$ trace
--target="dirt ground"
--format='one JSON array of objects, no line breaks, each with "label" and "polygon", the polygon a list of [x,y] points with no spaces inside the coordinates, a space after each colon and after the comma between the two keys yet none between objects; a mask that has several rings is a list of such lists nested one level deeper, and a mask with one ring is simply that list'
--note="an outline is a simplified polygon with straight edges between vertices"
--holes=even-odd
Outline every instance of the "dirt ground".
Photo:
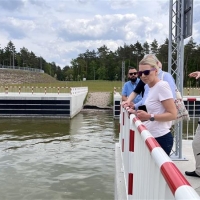
[{"label": "dirt ground", "polygon": [[94,106],[96,106],[100,108],[104,108],[111,107],[107,105],[111,102],[110,101],[111,96],[110,98],[111,93],[109,92],[90,92],[92,93],[88,93],[87,101],[86,101],[85,105]]}]

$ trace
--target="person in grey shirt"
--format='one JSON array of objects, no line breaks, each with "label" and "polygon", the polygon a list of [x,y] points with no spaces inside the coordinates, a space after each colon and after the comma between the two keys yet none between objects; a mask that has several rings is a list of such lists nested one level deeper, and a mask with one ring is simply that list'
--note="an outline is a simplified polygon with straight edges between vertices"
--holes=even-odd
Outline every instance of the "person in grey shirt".
[{"label": "person in grey shirt", "polygon": [[[200,119],[199,117],[198,125],[196,131],[196,133],[193,140],[192,145],[194,155],[196,163],[196,168],[195,170],[191,172],[187,171],[185,171],[185,173],[187,176],[191,176],[200,178]],[[193,72],[189,74],[189,77],[195,77],[196,79],[200,78],[200,71],[195,71],[197,72]]]}]

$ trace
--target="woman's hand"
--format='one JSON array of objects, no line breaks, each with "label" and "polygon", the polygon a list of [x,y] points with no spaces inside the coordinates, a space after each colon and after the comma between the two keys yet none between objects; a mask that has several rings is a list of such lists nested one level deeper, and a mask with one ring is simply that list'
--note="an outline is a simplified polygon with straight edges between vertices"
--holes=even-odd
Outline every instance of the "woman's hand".
[{"label": "woman's hand", "polygon": [[129,115],[129,119],[131,114],[135,114],[136,116],[137,112],[137,111],[131,108],[127,109]]},{"label": "woman's hand", "polygon": [[137,111],[131,108],[129,108],[128,111],[129,114],[135,114],[136,116],[137,112]]},{"label": "woman's hand", "polygon": [[136,112],[138,118],[142,121],[146,121],[150,119],[151,115],[146,112],[142,110],[137,110],[137,114]]}]

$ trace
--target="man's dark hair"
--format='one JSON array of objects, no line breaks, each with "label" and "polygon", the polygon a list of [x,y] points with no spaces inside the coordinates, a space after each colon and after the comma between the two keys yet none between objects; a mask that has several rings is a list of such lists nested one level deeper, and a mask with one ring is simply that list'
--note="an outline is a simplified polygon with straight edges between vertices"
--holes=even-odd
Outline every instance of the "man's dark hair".
[{"label": "man's dark hair", "polygon": [[137,70],[137,69],[131,66],[130,67],[129,65],[128,70],[133,69]]}]

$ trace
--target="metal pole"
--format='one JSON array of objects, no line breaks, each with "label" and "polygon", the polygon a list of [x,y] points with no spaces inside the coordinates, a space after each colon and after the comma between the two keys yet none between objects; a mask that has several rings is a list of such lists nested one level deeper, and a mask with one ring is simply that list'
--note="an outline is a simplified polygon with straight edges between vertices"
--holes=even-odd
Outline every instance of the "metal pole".
[{"label": "metal pole", "polygon": [[122,89],[123,87],[123,86],[125,82],[125,63],[126,62],[122,61]]},{"label": "metal pole", "polygon": [[172,16],[173,4],[173,0],[170,0],[169,5],[169,37],[168,52],[168,72],[171,73],[172,69],[171,71],[172,61]]},{"label": "metal pole", "polygon": [[[176,78],[176,85],[181,94],[183,95],[183,79],[184,57],[184,25],[185,27],[184,20],[184,0],[170,0],[169,9],[169,39],[168,60],[168,72],[175,76]],[[182,122],[179,122],[179,123],[175,125],[173,131],[175,139],[175,148],[174,155],[172,155],[173,159],[184,160],[182,153],[182,138],[183,126]]]},{"label": "metal pole", "polygon": [[[183,96],[183,75],[184,69],[183,71],[184,67],[184,36],[183,38],[184,32],[183,34],[184,26],[184,0],[182,0],[181,5],[182,3],[181,16],[181,26],[180,43],[180,68],[179,66],[180,72],[180,80],[179,84],[180,88],[179,89],[181,90],[179,90],[182,96]],[[183,125],[182,123],[184,122],[180,122],[179,133],[179,159],[183,158],[182,157],[182,137],[183,129]]]},{"label": "metal pole", "polygon": [[14,68],[14,47],[13,49],[13,70]]},{"label": "metal pole", "polygon": [[41,56],[40,57],[40,69],[42,69],[42,67]]}]

